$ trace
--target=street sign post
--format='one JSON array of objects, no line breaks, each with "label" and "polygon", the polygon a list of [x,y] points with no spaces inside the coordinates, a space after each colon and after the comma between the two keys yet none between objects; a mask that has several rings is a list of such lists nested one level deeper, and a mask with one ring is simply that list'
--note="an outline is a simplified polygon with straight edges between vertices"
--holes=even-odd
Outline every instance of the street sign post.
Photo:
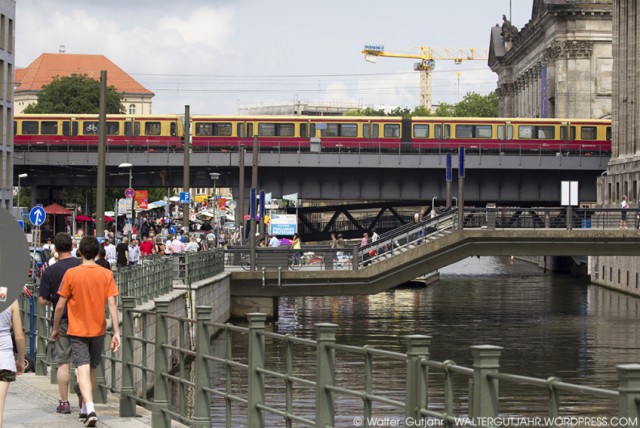
[{"label": "street sign post", "polygon": [[180,201],[178,201],[182,204],[190,204],[191,200],[191,196],[190,192],[180,192]]},{"label": "street sign post", "polygon": [[46,217],[46,214],[43,207],[41,206],[37,206],[33,208],[32,208],[29,214],[29,218],[32,225],[38,227],[42,225],[45,221]]}]

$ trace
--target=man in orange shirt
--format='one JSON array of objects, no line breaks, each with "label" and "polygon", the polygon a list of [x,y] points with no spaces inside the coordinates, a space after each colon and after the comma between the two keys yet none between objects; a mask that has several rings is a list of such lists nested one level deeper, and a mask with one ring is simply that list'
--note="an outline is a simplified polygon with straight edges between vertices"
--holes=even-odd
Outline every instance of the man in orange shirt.
[{"label": "man in orange shirt", "polygon": [[106,323],[104,307],[107,302],[114,336],[111,341],[111,348],[115,353],[120,347],[119,323],[115,297],[119,294],[112,273],[96,264],[94,260],[99,251],[99,243],[94,236],[86,236],[81,240],[79,250],[83,258],[82,265],[68,270],[63,277],[58,293],[60,297],[56,306],[52,338],[57,341],[60,336],[60,322],[63,310],[66,304],[69,321],[67,333],[71,343],[73,359],[77,367],[77,377],[83,399],[83,405],[80,416],[85,426],[94,427],[97,421],[93,400],[93,391],[96,385],[96,369],[99,363],[104,346],[104,337],[106,330]]}]

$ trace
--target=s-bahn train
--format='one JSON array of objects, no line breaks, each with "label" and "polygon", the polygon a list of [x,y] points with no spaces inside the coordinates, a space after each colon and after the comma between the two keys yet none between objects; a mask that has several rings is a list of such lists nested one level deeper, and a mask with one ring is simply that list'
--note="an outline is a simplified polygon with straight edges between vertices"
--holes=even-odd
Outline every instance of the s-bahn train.
[{"label": "s-bahn train", "polygon": [[[472,118],[416,117],[409,119],[397,117],[313,116],[215,116],[195,115],[190,118],[191,148],[193,152],[236,150],[241,143],[250,148],[254,136],[258,136],[260,148],[306,151],[339,151],[424,152],[449,151],[464,147],[470,150],[507,152],[522,151],[595,154],[609,154],[611,150],[611,120],[582,119]],[[43,150],[59,151],[98,150],[98,115],[43,114],[23,114],[14,116],[14,147],[16,151]],[[184,117],[179,115],[108,115],[106,129],[108,151],[179,151],[183,150]]]}]

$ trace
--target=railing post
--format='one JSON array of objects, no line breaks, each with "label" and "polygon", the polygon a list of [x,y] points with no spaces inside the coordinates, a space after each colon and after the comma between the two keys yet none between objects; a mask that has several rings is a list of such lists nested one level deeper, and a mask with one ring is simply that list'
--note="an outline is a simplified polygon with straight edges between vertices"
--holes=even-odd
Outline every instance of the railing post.
[{"label": "railing post", "polygon": [[627,427],[638,427],[640,415],[640,364],[626,364],[617,366],[619,381],[619,416],[630,418],[633,420],[628,422]]},{"label": "railing post", "polygon": [[264,428],[264,419],[262,411],[258,407],[258,405],[263,405],[265,396],[263,375],[257,369],[263,369],[265,365],[264,355],[265,349],[265,343],[263,334],[265,327],[266,314],[260,313],[249,313],[247,316],[249,323],[248,354],[248,402],[247,406],[248,416],[248,428]]},{"label": "railing post", "polygon": [[169,389],[167,380],[164,375],[169,372],[169,368],[168,359],[164,351],[163,344],[168,343],[168,325],[166,317],[169,311],[169,300],[156,299],[154,300],[156,311],[155,348],[154,371],[154,401],[152,413],[152,426],[155,428],[170,428],[171,424],[171,419],[168,413],[163,410],[169,410]]},{"label": "railing post", "polygon": [[[106,384],[105,367],[105,360],[103,357],[100,361],[96,370],[96,389],[93,393],[94,403],[107,403],[108,395],[108,388]],[[77,385],[77,380],[74,375],[75,371],[71,371],[72,383],[72,389],[76,383]]]},{"label": "railing post", "polygon": [[132,311],[135,307],[135,298],[130,296],[122,296],[122,312],[123,316],[121,346],[122,344],[122,381],[119,405],[119,413],[121,417],[136,417],[136,402],[132,397],[134,393],[133,376],[133,366],[131,365],[134,361],[133,353],[133,344],[130,338],[134,336],[134,324]]},{"label": "railing post", "polygon": [[204,356],[208,354],[209,348],[209,327],[205,324],[211,321],[212,311],[211,307],[199,307],[196,307],[197,326],[196,327],[195,338],[196,354],[194,364],[194,378],[195,383],[194,387],[195,403],[194,413],[192,427],[199,428],[211,428],[210,409],[210,397],[205,388],[209,386],[209,377],[208,362]]},{"label": "railing post", "polygon": [[38,303],[36,305],[36,316],[37,332],[36,358],[35,367],[36,375],[41,375],[43,376],[47,374],[47,355],[46,351],[48,346],[49,328],[48,320],[46,318],[46,307]]},{"label": "railing post", "polygon": [[496,418],[498,415],[498,381],[495,379],[490,379],[487,375],[499,372],[499,359],[503,348],[498,346],[486,345],[471,346],[472,353],[474,360],[473,388],[471,414],[471,418]]},{"label": "railing post", "polygon": [[333,395],[331,391],[327,390],[327,386],[333,386],[335,382],[335,350],[331,347],[335,342],[335,335],[338,325],[330,323],[316,323],[317,337],[316,391],[316,408],[315,427],[333,427],[334,423],[335,415],[333,399]]},{"label": "railing post", "polygon": [[422,369],[421,360],[429,358],[429,348],[431,341],[431,337],[422,335],[409,335],[405,337],[407,345],[407,368],[405,417],[415,422],[422,420],[422,416],[420,412],[421,407],[427,408],[428,400],[428,392],[427,388],[428,384],[428,368]]},{"label": "railing post", "polygon": [[352,270],[359,270],[359,245],[356,245],[352,247]]}]

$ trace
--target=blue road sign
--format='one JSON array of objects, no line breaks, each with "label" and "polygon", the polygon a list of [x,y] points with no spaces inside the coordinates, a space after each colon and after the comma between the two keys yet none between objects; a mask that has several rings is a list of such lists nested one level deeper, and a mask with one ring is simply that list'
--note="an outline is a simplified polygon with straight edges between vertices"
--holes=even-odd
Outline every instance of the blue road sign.
[{"label": "blue road sign", "polygon": [[191,199],[191,196],[189,192],[180,192],[180,203],[185,204],[189,204]]},{"label": "blue road sign", "polygon": [[459,150],[459,177],[464,179],[465,175],[465,151],[464,147],[460,147]]},{"label": "blue road sign", "polygon": [[24,221],[22,220],[18,220],[18,223],[22,231],[23,229],[24,231]]},{"label": "blue road sign", "polygon": [[30,221],[34,226],[38,227],[42,225],[45,221],[46,217],[46,214],[43,207],[39,206],[35,206],[37,207],[32,208],[29,214],[29,217]]},{"label": "blue road sign", "polygon": [[169,233],[174,234],[177,232],[177,228],[173,225],[172,224],[169,228]]},{"label": "blue road sign", "polygon": [[451,182],[452,180],[452,157],[451,153],[447,153],[446,160],[446,182]]}]

